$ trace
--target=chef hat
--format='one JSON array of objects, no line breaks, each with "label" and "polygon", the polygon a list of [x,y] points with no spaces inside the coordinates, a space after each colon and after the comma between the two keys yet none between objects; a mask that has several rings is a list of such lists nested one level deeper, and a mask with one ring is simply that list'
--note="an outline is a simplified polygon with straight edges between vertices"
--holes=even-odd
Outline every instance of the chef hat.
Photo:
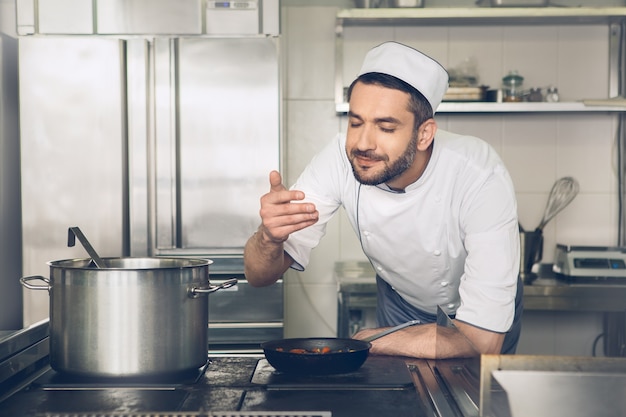
[{"label": "chef hat", "polygon": [[438,62],[411,47],[395,42],[386,42],[368,51],[358,76],[368,73],[375,72],[391,75],[409,84],[418,90],[428,101],[435,113],[448,87],[448,73]]}]

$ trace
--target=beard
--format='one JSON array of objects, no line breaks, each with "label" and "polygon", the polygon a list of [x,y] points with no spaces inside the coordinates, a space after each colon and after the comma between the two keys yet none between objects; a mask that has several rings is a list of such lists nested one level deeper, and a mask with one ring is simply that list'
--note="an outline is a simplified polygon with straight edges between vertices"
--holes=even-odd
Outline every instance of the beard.
[{"label": "beard", "polygon": [[[362,151],[355,149],[349,152],[348,156],[355,177],[357,181],[364,185],[377,185],[389,182],[404,173],[414,162],[417,150],[417,142],[418,140],[417,133],[415,133],[403,153],[394,161],[390,163],[388,155],[377,155],[371,151]],[[369,169],[360,169],[355,162],[355,157],[362,157],[377,161],[383,161],[385,164],[384,169],[380,172],[367,176]]]}]

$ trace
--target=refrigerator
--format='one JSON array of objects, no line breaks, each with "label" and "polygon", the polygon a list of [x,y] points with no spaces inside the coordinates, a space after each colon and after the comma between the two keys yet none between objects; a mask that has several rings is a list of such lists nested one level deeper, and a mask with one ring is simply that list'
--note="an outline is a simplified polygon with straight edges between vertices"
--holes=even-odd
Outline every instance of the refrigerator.
[{"label": "refrigerator", "polygon": [[[209,268],[211,280],[223,274],[238,274],[243,283],[243,246],[258,226],[259,197],[269,189],[268,173],[281,165],[280,5],[278,0],[223,2],[200,0],[52,0],[38,2],[17,0],[22,198],[23,275],[49,275],[47,261],[88,256],[81,246],[67,247],[67,227],[79,226],[101,257],[183,256],[208,258],[214,262]],[[48,294],[41,291],[24,291],[24,323],[33,323],[48,316]],[[278,335],[282,335],[282,286],[269,307],[276,310],[270,318]]]}]

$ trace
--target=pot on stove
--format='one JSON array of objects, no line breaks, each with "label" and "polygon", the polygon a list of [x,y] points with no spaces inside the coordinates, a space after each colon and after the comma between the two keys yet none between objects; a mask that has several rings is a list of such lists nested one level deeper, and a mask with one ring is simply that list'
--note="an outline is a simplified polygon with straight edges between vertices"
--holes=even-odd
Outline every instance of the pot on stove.
[{"label": "pot on stove", "polygon": [[[200,368],[207,363],[208,293],[235,285],[236,279],[226,281],[218,286],[209,285],[209,260],[184,258],[160,258],[103,258],[104,267],[94,267],[92,258],[50,261],[50,278],[39,276],[22,277],[20,281],[24,287],[35,290],[47,290],[50,295],[50,366],[56,371],[90,377],[143,377],[184,372]],[[44,284],[32,284],[37,280]]]}]

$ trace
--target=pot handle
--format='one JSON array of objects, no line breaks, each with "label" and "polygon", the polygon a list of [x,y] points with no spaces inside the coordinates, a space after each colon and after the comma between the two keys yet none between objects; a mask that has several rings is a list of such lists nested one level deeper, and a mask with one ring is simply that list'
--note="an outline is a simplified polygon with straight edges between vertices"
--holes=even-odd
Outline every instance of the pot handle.
[{"label": "pot handle", "polygon": [[205,295],[212,293],[221,289],[224,289],[232,287],[236,285],[238,281],[236,277],[223,282],[218,285],[213,286],[211,285],[207,288],[203,288],[193,287],[188,290],[190,298],[197,298],[198,296]]},{"label": "pot handle", "polygon": [[[20,278],[21,284],[26,288],[34,290],[45,290],[49,291],[52,287],[51,287],[49,279],[38,275],[33,276],[29,276]],[[40,285],[34,285],[28,282],[36,280],[46,282],[46,286]]]}]

